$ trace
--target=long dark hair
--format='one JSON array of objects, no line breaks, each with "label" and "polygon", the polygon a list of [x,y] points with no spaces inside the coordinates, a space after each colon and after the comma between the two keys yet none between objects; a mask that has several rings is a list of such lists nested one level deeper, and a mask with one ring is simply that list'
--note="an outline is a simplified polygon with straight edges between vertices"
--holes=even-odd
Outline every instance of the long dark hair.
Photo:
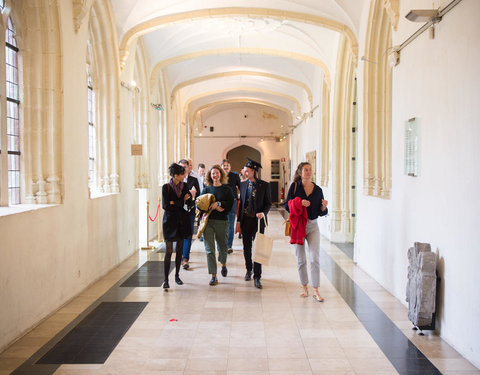
[{"label": "long dark hair", "polygon": [[297,168],[294,175],[293,181],[296,183],[298,183],[301,179],[302,170],[305,165],[312,165],[308,162],[301,162],[297,167]]}]

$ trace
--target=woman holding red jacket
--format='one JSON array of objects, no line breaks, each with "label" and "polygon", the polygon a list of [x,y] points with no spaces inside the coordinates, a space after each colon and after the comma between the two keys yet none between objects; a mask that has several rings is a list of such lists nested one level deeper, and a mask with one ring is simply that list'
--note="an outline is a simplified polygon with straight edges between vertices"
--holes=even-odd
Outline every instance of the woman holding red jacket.
[{"label": "woman holding red jacket", "polygon": [[[308,218],[305,229],[305,238],[308,243],[308,247],[310,255],[310,273],[313,290],[313,298],[319,302],[325,301],[320,295],[318,289],[320,281],[319,253],[320,247],[320,233],[317,221],[317,217],[327,215],[328,211],[327,207],[328,203],[324,198],[322,189],[312,181],[312,168],[310,163],[306,162],[302,162],[298,166],[294,176],[294,180],[289,189],[285,205],[285,209],[290,212],[289,202],[295,198],[300,198],[300,205],[306,208]],[[305,245],[296,239],[294,246],[297,258],[299,275],[303,290],[300,297],[306,297],[309,295],[307,266],[305,249]],[[298,206],[298,199],[295,202]],[[295,203],[291,202],[293,207]]]}]

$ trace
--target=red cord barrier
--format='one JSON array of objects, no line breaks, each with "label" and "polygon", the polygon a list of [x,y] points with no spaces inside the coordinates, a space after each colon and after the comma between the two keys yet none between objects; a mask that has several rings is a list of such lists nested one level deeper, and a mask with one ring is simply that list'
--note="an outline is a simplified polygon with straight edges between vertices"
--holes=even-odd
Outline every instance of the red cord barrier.
[{"label": "red cord barrier", "polygon": [[151,218],[149,214],[149,217],[150,221],[154,222],[156,219],[158,215],[159,211],[159,206],[160,206],[158,203],[157,208],[156,214],[154,219]]}]

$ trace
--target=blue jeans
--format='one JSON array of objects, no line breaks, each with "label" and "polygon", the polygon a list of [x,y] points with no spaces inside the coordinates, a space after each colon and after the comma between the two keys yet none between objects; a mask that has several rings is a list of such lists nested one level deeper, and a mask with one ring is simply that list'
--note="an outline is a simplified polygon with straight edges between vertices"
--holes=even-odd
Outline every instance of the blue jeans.
[{"label": "blue jeans", "polygon": [[235,228],[235,222],[237,206],[237,201],[235,198],[233,204],[231,211],[227,214],[228,224],[228,231],[227,248],[230,249],[232,248],[234,236]]},{"label": "blue jeans", "polygon": [[[189,260],[192,242],[192,235],[190,235],[190,236],[184,239],[183,247],[183,251],[182,258]],[[195,217],[195,213],[189,215],[190,222],[191,226],[192,233],[193,233]]]}]

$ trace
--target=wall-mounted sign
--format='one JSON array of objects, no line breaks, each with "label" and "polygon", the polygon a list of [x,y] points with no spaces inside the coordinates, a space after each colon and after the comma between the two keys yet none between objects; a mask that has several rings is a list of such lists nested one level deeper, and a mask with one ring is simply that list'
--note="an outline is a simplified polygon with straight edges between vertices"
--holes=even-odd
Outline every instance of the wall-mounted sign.
[{"label": "wall-mounted sign", "polygon": [[143,145],[141,144],[131,144],[131,155],[134,156],[142,156],[143,154]]},{"label": "wall-mounted sign", "polygon": [[404,144],[404,173],[409,176],[416,177],[419,175],[419,129],[418,120],[415,118],[411,118],[405,123]]}]

